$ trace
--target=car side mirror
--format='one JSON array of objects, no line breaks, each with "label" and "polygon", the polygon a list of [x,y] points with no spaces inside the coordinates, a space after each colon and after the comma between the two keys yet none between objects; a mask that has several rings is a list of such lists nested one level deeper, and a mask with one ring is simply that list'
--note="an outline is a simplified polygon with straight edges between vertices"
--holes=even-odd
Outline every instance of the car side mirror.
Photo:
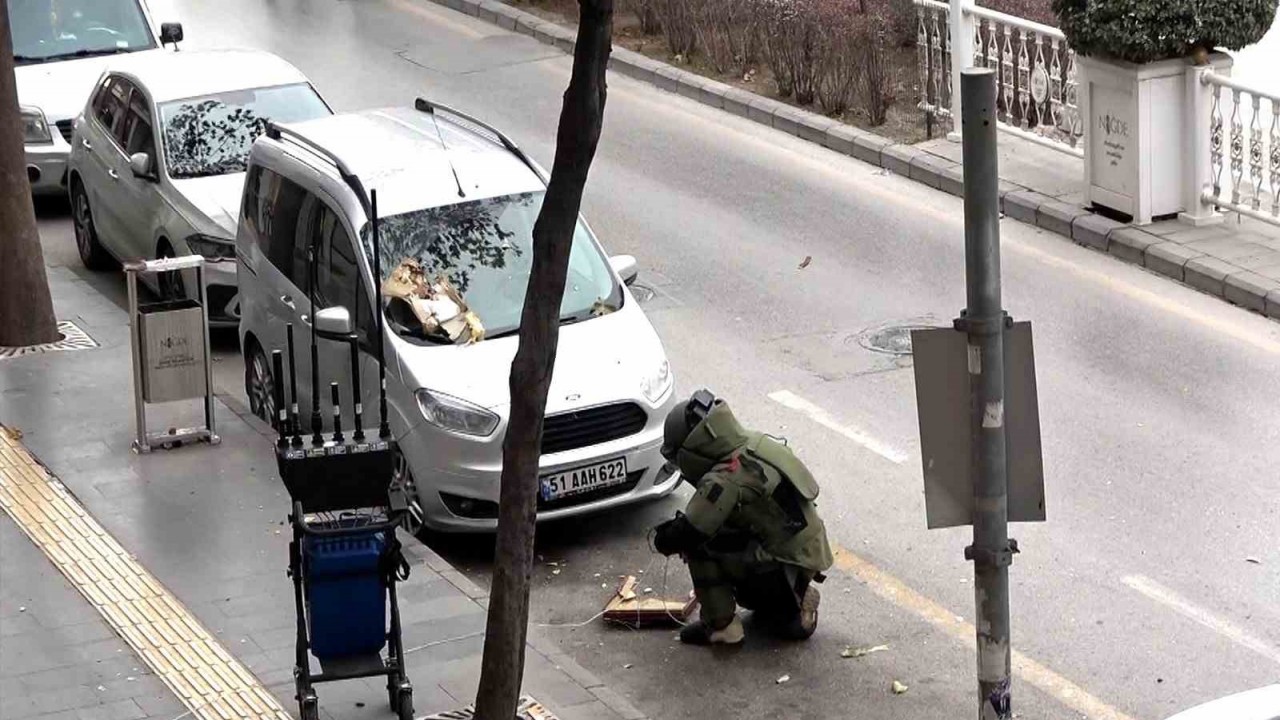
[{"label": "car side mirror", "polygon": [[638,276],[638,263],[636,257],[629,255],[612,256],[609,260],[610,264],[614,271],[624,283],[628,286],[635,282]]},{"label": "car side mirror", "polygon": [[317,335],[333,340],[349,341],[352,333],[352,321],[350,311],[344,306],[333,306],[318,311],[315,316],[315,328]]},{"label": "car side mirror", "polygon": [[133,175],[136,177],[154,182],[158,179],[152,168],[152,160],[149,154],[140,152],[133,154],[130,158],[129,164]]},{"label": "car side mirror", "polygon": [[162,45],[172,44],[176,45],[184,40],[184,31],[181,23],[171,22],[161,24],[160,39]]}]

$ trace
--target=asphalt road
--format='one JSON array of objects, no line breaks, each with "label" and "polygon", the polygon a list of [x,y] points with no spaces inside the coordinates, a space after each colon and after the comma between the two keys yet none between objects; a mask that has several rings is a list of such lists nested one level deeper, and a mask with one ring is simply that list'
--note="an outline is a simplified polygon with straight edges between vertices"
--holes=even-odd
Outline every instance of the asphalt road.
[{"label": "asphalt road", "polygon": [[[653,717],[954,718],[971,714],[974,703],[972,569],[962,558],[968,530],[926,531],[911,361],[867,350],[859,341],[868,330],[899,323],[946,324],[963,304],[962,211],[958,199],[617,75],[611,79],[604,133],[584,209],[609,251],[639,256],[642,282],[654,292],[645,306],[664,340],[683,391],[711,385],[754,427],[787,437],[824,483],[820,506],[842,559],[824,588],[823,623],[810,643],[784,646],[753,635],[738,653],[680,648],[669,630],[630,632],[584,622],[599,612],[617,575],[643,571],[643,585],[676,597],[689,589],[682,567],[648,553],[645,531],[680,506],[684,497],[540,530],[532,617],[570,654]],[[1280,359],[1280,326],[1055,237],[1007,220],[1003,223],[1006,306],[1015,317],[1034,321],[1049,522],[1012,528],[1023,550],[1012,568],[1015,663],[1014,704],[1020,717],[1157,720],[1208,699],[1274,682],[1280,672],[1280,427],[1275,376]],[[420,0],[178,0],[191,48],[233,45],[272,49],[301,67],[338,109],[407,104],[422,94],[472,112],[500,126],[548,167],[570,59],[557,51]],[[485,583],[493,545],[482,538],[430,540],[474,579]],[[78,266],[64,208],[43,204],[41,226],[49,262]],[[217,374],[220,391],[239,394],[241,368],[232,337],[222,337]],[[840,658],[842,648],[884,644],[890,649],[856,661]],[[79,271],[123,301],[122,280]],[[769,397],[783,390],[819,411],[798,412]],[[889,693],[893,679],[911,687],[903,696]]]}]

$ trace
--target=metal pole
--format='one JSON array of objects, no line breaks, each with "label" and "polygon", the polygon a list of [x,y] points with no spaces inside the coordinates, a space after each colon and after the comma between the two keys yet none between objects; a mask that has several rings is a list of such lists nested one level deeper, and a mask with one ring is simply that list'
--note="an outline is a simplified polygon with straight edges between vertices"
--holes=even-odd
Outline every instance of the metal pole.
[{"label": "metal pole", "polygon": [[1008,540],[1006,442],[1004,424],[1004,367],[1003,334],[1006,319],[1001,304],[1001,271],[999,242],[996,104],[996,76],[993,69],[967,69],[961,74],[967,309],[960,323],[968,335],[968,365],[971,376],[971,397],[974,494],[973,545],[966,549],[966,559],[974,560],[977,628],[977,664],[979,691],[979,720],[1007,720],[1011,717],[1010,684],[1011,661],[1008,566],[1017,547]]},{"label": "metal pole", "polygon": [[146,430],[145,402],[143,398],[141,356],[141,334],[139,328],[139,305],[137,287],[137,268],[126,267],[126,271],[130,320],[131,351],[133,374],[133,384],[135,408],[135,433],[134,450],[144,454],[150,452]]}]

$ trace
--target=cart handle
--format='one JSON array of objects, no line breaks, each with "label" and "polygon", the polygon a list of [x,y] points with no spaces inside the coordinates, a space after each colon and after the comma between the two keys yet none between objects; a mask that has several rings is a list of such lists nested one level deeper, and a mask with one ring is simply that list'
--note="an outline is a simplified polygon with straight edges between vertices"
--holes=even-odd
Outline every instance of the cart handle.
[{"label": "cart handle", "polygon": [[337,537],[351,535],[359,535],[374,532],[380,532],[395,529],[403,523],[404,511],[389,511],[387,520],[382,522],[362,525],[357,527],[335,528],[314,528],[306,524],[303,518],[305,514],[302,509],[301,503],[295,502],[293,506],[293,512],[290,518],[294,527],[298,529],[305,535],[320,537]]}]

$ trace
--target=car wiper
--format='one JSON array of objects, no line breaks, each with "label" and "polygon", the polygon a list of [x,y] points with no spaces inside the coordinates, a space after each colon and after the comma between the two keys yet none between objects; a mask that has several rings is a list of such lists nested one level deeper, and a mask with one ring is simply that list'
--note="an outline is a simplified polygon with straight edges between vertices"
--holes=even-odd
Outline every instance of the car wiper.
[{"label": "car wiper", "polygon": [[123,48],[117,47],[115,48],[87,49],[83,49],[72,52],[53,55],[47,57],[46,61],[51,60],[71,58],[79,58],[101,56],[119,54],[133,52],[132,48]]},{"label": "car wiper", "polygon": [[28,56],[19,54],[14,56],[15,64],[36,64],[48,62],[49,58],[48,56]]}]

